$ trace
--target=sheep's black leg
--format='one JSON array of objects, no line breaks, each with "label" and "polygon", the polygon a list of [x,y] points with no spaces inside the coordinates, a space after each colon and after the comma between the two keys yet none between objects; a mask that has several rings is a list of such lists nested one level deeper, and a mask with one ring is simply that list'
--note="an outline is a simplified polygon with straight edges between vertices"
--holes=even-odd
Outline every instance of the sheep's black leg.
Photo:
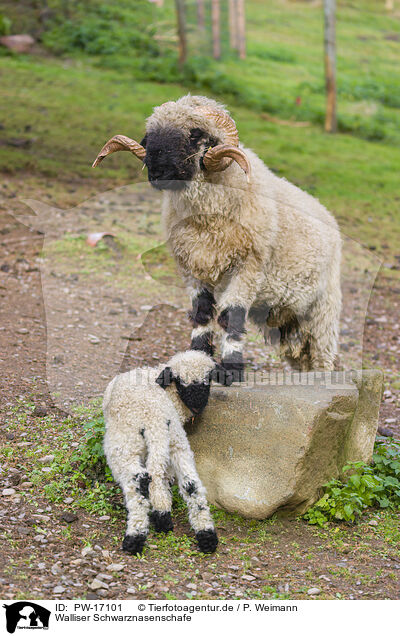
[{"label": "sheep's black leg", "polygon": [[218,323],[224,330],[224,334],[221,347],[222,351],[222,365],[232,375],[233,381],[244,381],[244,366],[242,350],[243,350],[243,337],[245,330],[246,310],[240,306],[229,306],[221,312],[218,318]]},{"label": "sheep's black leg", "polygon": [[214,355],[212,322],[215,310],[215,300],[213,294],[206,289],[202,289],[199,293],[194,296],[192,300],[192,311],[188,314],[193,326],[191,338],[191,349],[196,350],[203,351],[209,355]]}]

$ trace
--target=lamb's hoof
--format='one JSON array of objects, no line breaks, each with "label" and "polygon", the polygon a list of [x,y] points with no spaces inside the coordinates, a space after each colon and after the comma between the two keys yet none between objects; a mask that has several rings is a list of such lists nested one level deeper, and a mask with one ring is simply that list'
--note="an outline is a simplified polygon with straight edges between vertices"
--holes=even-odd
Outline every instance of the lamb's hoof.
[{"label": "lamb's hoof", "polygon": [[145,533],[141,533],[134,535],[125,535],[122,546],[122,549],[130,554],[137,555],[142,553],[147,536]]},{"label": "lamb's hoof", "polygon": [[156,532],[168,533],[173,530],[173,524],[170,512],[151,511],[150,519]]},{"label": "lamb's hoof", "polygon": [[210,529],[206,530],[202,530],[196,533],[196,537],[200,551],[204,553],[212,553],[216,550],[218,543],[218,538],[216,532],[213,530]]}]

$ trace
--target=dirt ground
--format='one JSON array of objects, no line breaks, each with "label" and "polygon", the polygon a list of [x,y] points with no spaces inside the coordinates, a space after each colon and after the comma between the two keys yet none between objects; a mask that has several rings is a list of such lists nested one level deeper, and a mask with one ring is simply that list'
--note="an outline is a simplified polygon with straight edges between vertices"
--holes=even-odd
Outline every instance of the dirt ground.
[{"label": "dirt ground", "polygon": [[[76,508],[67,496],[61,501],[51,501],[39,483],[34,486],[30,477],[41,456],[64,443],[63,423],[73,401],[68,392],[58,397],[53,392],[62,377],[76,400],[81,396],[94,397],[120,367],[161,362],[189,344],[190,328],[186,317],[187,301],[181,289],[171,290],[170,323],[165,327],[165,310],[150,300],[154,290],[145,271],[142,290],[130,288],[117,249],[113,262],[119,273],[118,286],[113,288],[108,271],[91,280],[91,297],[72,255],[70,263],[61,257],[49,274],[50,287],[42,286],[45,235],[18,222],[10,213],[24,210],[16,199],[33,198],[67,209],[77,205],[95,193],[92,183],[65,183],[56,192],[51,184],[20,179],[5,177],[0,192],[0,395],[0,434],[3,450],[1,461],[1,489],[12,489],[15,493],[1,497],[0,524],[2,547],[0,562],[0,598],[217,598],[299,598],[394,599],[399,597],[400,564],[398,514],[371,511],[354,527],[334,525],[320,530],[300,520],[247,521],[233,515],[216,513],[220,542],[218,554],[208,557],[197,554],[184,510],[176,509],[174,534],[169,539],[151,535],[143,558],[133,558],[120,551],[125,519]],[[386,377],[380,417],[381,432],[400,438],[400,386],[398,368],[400,348],[400,289],[391,273],[382,266],[369,299],[363,344],[352,334],[352,308],[360,304],[357,290],[350,281],[345,285],[342,354],[354,351],[365,366],[383,369]],[[250,332],[247,349],[248,361],[255,369],[279,365],[273,353],[265,353],[261,342]],[[157,231],[150,242],[152,217],[148,213],[143,242],[144,249],[157,244]],[[52,321],[42,291],[52,291],[52,306],[58,317]],[[101,385],[90,386],[93,364],[98,364]],[[77,418],[72,429],[79,441],[81,420]],[[78,232],[92,231],[89,221]],[[105,347],[97,346],[103,336]]]}]

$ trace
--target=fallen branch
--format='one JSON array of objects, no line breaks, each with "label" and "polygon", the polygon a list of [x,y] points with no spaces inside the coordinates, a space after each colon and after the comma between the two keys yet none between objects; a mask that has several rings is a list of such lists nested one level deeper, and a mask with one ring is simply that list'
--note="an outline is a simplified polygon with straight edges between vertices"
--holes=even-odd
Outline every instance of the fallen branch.
[{"label": "fallen branch", "polygon": [[276,124],[281,125],[285,125],[293,127],[306,127],[310,126],[310,122],[306,122],[293,120],[282,120],[271,115],[267,113],[262,113],[261,118]]}]

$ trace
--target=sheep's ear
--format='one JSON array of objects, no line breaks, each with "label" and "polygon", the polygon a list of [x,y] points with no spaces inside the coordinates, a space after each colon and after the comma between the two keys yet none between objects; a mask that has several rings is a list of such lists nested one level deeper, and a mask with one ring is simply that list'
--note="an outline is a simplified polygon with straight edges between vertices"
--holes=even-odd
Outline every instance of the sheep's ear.
[{"label": "sheep's ear", "polygon": [[230,386],[233,381],[233,376],[232,372],[226,369],[221,365],[219,363],[215,363],[215,367],[210,373],[210,381],[214,381],[224,386]]},{"label": "sheep's ear", "polygon": [[172,371],[172,369],[168,366],[166,366],[161,372],[157,378],[156,383],[165,389],[165,388],[171,384],[174,378]]}]

